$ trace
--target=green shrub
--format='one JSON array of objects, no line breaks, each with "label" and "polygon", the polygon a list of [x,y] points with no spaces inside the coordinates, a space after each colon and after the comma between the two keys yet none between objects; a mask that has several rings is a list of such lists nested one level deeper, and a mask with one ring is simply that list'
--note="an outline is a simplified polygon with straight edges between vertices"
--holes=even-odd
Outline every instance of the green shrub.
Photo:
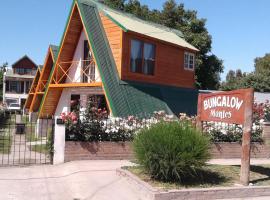
[{"label": "green shrub", "polygon": [[183,182],[193,176],[199,175],[197,173],[210,157],[209,150],[210,144],[209,139],[194,128],[190,123],[168,122],[161,122],[148,128],[142,129],[135,138],[133,144],[135,155],[138,161],[151,176],[152,178],[164,181],[174,181]]}]

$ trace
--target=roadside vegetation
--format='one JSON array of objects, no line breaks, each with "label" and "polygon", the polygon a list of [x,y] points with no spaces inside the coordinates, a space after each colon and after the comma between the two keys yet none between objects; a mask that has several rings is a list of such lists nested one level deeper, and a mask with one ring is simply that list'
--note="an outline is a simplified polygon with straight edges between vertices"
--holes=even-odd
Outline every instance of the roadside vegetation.
[{"label": "roadside vegetation", "polygon": [[12,139],[13,137],[9,135],[0,135],[0,153],[3,154],[8,154],[10,153],[10,149],[12,144]]},{"label": "roadside vegetation", "polygon": [[6,154],[10,153],[10,149],[12,144],[12,138],[13,138],[11,134],[9,134],[12,129],[12,128],[8,123],[8,117],[5,115],[4,110],[0,109],[0,153],[2,154]]},{"label": "roadside vegetation", "polygon": [[185,183],[191,179],[197,178],[201,175],[202,168],[210,158],[209,147],[210,149],[210,143],[209,138],[202,134],[191,124],[187,121],[185,122],[161,122],[151,126],[152,127],[142,129],[136,136],[133,143],[133,147],[137,161],[147,174],[153,179],[168,182],[174,182]]},{"label": "roadside vegetation", "polygon": [[[182,182],[183,183],[177,182],[168,181],[166,182],[157,180],[153,178],[146,172],[142,166],[126,167],[124,169],[128,170],[132,173],[137,176],[142,180],[148,183],[154,187],[164,190],[180,189],[189,188],[194,188],[194,187],[198,188],[219,187],[225,187],[234,186],[239,183],[240,165],[233,166],[225,165],[226,166],[220,165],[207,165],[202,167],[199,174],[195,177],[191,177],[188,181]],[[270,186],[270,165],[259,165],[257,166],[251,166],[250,183],[256,186]]]}]

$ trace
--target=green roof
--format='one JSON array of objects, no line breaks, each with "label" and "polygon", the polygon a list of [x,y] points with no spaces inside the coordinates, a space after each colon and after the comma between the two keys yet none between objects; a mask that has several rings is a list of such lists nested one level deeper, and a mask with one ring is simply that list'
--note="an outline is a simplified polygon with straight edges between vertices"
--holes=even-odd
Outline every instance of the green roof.
[{"label": "green roof", "polygon": [[126,32],[127,31],[132,31],[144,35],[173,44],[190,49],[196,51],[198,51],[198,49],[192,45],[185,41],[183,35],[181,31],[174,29],[155,23],[143,20],[138,18],[134,15],[123,12],[118,10],[112,9],[101,3],[99,3],[93,0],[77,0],[81,3],[84,3],[89,5],[93,4],[108,17],[113,21]]},{"label": "green roof", "polygon": [[173,113],[178,114],[181,112],[186,112],[190,114],[196,114],[197,97],[198,93],[197,90],[180,88],[178,87],[163,86],[150,84],[146,84],[134,82],[127,82],[121,81],[117,71],[116,65],[103,27],[101,21],[96,3],[90,0],[78,0],[78,5],[81,13],[88,37],[90,41],[104,87],[105,92],[108,98],[109,104],[114,116],[119,116],[119,117],[131,115],[150,114],[156,111],[163,110],[171,114]]}]

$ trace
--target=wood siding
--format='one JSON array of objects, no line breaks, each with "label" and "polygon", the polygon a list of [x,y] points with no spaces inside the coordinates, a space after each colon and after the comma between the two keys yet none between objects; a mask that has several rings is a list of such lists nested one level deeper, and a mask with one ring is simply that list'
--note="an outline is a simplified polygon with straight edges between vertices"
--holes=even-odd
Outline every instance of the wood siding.
[{"label": "wood siding", "polygon": [[37,69],[37,68],[36,64],[31,61],[28,57],[23,57],[23,58],[16,62],[17,63],[13,65],[12,68],[20,68],[33,69]]},{"label": "wood siding", "polygon": [[30,113],[31,112],[38,112],[39,108],[40,108],[40,104],[41,104],[44,93],[38,93],[41,92],[45,92],[45,88],[44,86],[46,85],[49,78],[50,73],[52,69],[54,63],[53,61],[53,57],[52,50],[49,48],[47,53],[43,69],[42,69],[39,81],[38,82],[36,92],[33,98],[33,102],[31,105]]},{"label": "wood siding", "polygon": [[109,42],[110,47],[112,51],[113,56],[116,64],[119,75],[121,78],[121,69],[122,51],[122,29],[113,22],[107,17],[101,13],[100,14],[101,20],[107,37]]},{"label": "wood siding", "polygon": [[[195,80],[194,71],[184,69],[184,55],[185,49],[183,48],[174,46],[167,43],[161,42],[157,40],[148,38],[149,37],[144,37],[138,34],[128,32],[130,33],[123,33],[123,50],[122,73],[122,80],[128,80],[144,82],[165,85],[175,86],[189,88],[194,88]],[[156,47],[156,51],[155,70],[153,76],[135,73],[130,72],[130,46],[132,38],[137,39],[154,44]]]},{"label": "wood siding", "polygon": [[[77,6],[74,6],[68,24],[62,43],[62,45],[59,50],[59,54],[56,63],[67,62],[69,62],[61,65],[62,66],[64,70],[68,69],[71,63],[69,63],[73,58],[74,53],[76,49],[77,44],[79,40],[80,35],[83,28],[83,26]],[[47,116],[49,116],[54,115],[57,105],[62,93],[63,88],[50,88],[49,86],[47,93],[44,97],[45,98],[39,114],[40,119],[41,118],[47,118]],[[53,72],[53,78],[54,76],[57,80],[65,74],[61,70],[59,74],[58,72],[56,78],[55,68]],[[63,78],[62,81],[65,82],[65,78]]]}]

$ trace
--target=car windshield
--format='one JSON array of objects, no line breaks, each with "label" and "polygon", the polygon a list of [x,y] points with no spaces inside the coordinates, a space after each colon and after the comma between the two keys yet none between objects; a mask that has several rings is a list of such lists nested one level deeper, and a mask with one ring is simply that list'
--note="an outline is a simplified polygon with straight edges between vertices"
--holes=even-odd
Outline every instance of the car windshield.
[{"label": "car windshield", "polygon": [[19,104],[10,104],[9,108],[10,107],[20,107]]}]

